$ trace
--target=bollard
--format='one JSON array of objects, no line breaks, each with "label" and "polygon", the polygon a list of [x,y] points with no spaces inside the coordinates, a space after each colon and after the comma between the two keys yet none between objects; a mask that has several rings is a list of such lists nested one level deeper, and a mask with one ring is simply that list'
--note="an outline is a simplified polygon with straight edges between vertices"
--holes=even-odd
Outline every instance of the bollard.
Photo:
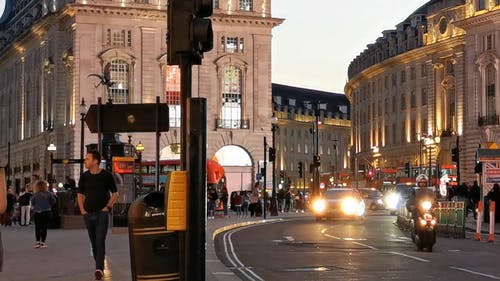
[{"label": "bollard", "polygon": [[476,230],[475,239],[476,241],[480,241],[481,237],[481,225],[483,206],[483,202],[481,201],[478,202],[477,215],[477,226]]},{"label": "bollard", "polygon": [[495,227],[495,201],[491,201],[490,204],[490,216],[489,233],[489,237],[488,242],[492,243],[493,241],[494,243]]}]

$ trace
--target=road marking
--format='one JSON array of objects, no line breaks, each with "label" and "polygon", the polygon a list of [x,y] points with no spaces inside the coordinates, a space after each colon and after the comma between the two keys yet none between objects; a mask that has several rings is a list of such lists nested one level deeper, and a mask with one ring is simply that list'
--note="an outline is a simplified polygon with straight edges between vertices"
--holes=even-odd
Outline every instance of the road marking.
[{"label": "road marking", "polygon": [[365,244],[358,242],[351,242],[354,244],[365,247],[369,248],[373,250],[378,250],[378,248]]},{"label": "road marking", "polygon": [[474,271],[463,268],[458,267],[450,266],[451,269],[454,269],[469,273],[476,275],[477,275],[493,279],[500,280],[500,277],[494,276],[495,275],[486,274],[479,272]]},{"label": "road marking", "polygon": [[[232,235],[237,232],[244,229],[252,227],[253,225],[243,227],[226,232],[223,237],[224,250],[227,258],[234,268],[243,274],[248,280],[253,281],[264,281],[263,279],[250,269],[245,266],[239,259],[235,252],[233,243],[232,242]],[[253,277],[249,276],[252,275]],[[228,248],[229,245],[229,250]]]},{"label": "road marking", "polygon": [[419,261],[429,263],[430,261],[428,260],[413,256],[405,254],[398,252],[388,252],[388,253],[400,256],[402,256],[413,259]]},{"label": "road marking", "polygon": [[236,275],[233,273],[235,272],[214,272],[211,274],[217,275],[232,276]]},{"label": "road marking", "polygon": [[284,236],[285,240],[290,241],[288,242],[292,242],[296,240],[291,236]]}]

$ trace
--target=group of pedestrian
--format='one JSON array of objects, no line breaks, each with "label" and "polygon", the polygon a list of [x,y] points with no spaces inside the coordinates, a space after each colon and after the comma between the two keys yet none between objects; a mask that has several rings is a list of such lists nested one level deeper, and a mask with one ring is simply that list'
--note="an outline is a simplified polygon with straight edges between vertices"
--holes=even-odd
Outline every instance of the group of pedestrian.
[{"label": "group of pedestrian", "polygon": [[447,199],[450,201],[459,201],[464,202],[465,214],[467,217],[470,211],[473,215],[475,220],[477,218],[477,214],[476,210],[480,199],[480,188],[477,181],[474,181],[472,185],[465,183],[465,182],[455,187],[448,186],[447,195]]}]

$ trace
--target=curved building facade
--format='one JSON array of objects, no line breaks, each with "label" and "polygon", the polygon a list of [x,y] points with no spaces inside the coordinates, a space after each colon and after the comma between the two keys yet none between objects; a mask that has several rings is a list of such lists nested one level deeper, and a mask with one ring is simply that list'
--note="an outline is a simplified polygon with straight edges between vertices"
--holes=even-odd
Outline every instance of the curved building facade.
[{"label": "curved building facade", "polygon": [[459,175],[459,180],[469,182],[476,179],[474,172],[476,150],[480,147],[491,147],[491,143],[499,143],[496,131],[498,127],[499,90],[495,86],[498,81],[498,41],[497,30],[500,25],[500,1],[472,0],[432,0],[418,9],[392,30],[383,31],[383,36],[379,38],[352,61],[348,70],[349,80],[345,87],[345,92],[352,104],[352,148],[358,162],[374,168],[388,168],[399,170],[399,176],[413,176],[419,172],[429,173],[436,179],[436,168],[448,168],[450,173]]}]

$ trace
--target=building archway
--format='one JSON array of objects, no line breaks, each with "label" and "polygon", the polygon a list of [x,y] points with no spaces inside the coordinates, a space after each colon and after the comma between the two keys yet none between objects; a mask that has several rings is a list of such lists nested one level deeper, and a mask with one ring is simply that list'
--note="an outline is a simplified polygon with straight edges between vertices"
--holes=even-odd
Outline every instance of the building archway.
[{"label": "building archway", "polygon": [[229,194],[234,191],[247,190],[251,190],[253,181],[252,173],[253,163],[251,156],[244,148],[234,145],[227,145],[218,150],[213,157],[219,164],[223,166],[226,179],[226,184]]}]

